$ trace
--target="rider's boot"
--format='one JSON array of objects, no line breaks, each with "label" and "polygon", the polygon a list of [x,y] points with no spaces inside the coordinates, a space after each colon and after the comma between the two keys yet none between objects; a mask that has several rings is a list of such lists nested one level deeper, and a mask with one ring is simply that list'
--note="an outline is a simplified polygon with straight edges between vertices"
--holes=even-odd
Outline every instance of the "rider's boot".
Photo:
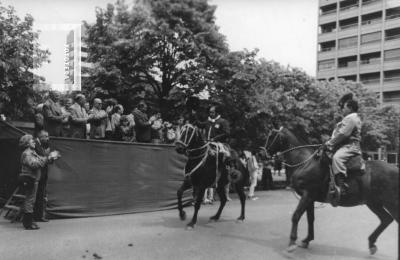
[{"label": "rider's boot", "polygon": [[346,178],[344,174],[343,173],[339,173],[335,175],[335,181],[338,187],[339,187],[340,193],[340,198],[345,197],[347,193],[348,186],[345,182],[345,178]]}]

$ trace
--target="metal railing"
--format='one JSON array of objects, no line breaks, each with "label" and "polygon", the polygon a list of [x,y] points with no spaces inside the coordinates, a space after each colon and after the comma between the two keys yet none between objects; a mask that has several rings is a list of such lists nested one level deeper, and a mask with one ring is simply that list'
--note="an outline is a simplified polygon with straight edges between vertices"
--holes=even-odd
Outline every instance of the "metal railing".
[{"label": "metal railing", "polygon": [[358,23],[353,23],[355,24],[343,25],[345,26],[340,26],[340,30],[345,30],[355,27],[359,26],[358,25]]},{"label": "metal railing", "polygon": [[351,5],[347,6],[341,7],[340,8],[341,11],[353,9],[358,7],[358,3],[356,4]]},{"label": "metal railing", "polygon": [[360,63],[360,65],[366,65],[379,64],[381,60],[380,58],[373,58],[371,59],[365,60],[361,60]]},{"label": "metal railing", "polygon": [[338,68],[352,68],[357,66],[357,61],[349,61],[351,62],[344,63],[340,63],[338,66]]},{"label": "metal railing", "polygon": [[400,38],[400,34],[397,35],[387,36],[385,38],[386,42],[387,41],[398,39]]},{"label": "metal railing", "polygon": [[381,0],[366,0],[368,1],[363,1],[362,4],[363,6],[373,4],[374,3],[381,2]]},{"label": "metal railing", "polygon": [[400,18],[400,13],[396,14],[394,14],[392,15],[386,16],[386,20],[397,19],[395,18]]},{"label": "metal railing", "polygon": [[372,79],[362,80],[361,78],[361,81],[362,83],[367,85],[370,84],[375,84],[380,82],[380,78],[375,78],[377,79]]},{"label": "metal railing", "polygon": [[396,77],[394,77],[384,78],[384,82],[387,82],[400,81],[400,76]]},{"label": "metal railing", "polygon": [[331,14],[336,13],[336,9],[332,9],[334,10],[322,11],[321,12],[321,16],[326,15],[327,15]]},{"label": "metal railing", "polygon": [[336,32],[336,28],[331,28],[333,29],[322,29],[320,34],[325,34],[329,33]]},{"label": "metal railing", "polygon": [[320,52],[327,52],[331,51],[335,49],[335,47],[324,47],[326,48],[321,48]]},{"label": "metal railing", "polygon": [[378,19],[373,19],[365,21],[362,21],[362,25],[367,25],[380,23],[382,20],[382,18],[376,18]]}]

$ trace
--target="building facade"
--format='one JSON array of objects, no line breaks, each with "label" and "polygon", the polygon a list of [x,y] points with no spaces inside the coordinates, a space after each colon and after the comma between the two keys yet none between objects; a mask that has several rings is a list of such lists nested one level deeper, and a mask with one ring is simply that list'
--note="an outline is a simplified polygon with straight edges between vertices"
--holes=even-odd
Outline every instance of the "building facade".
[{"label": "building facade", "polygon": [[362,83],[369,89],[379,94],[380,101],[384,103],[395,103],[400,104],[400,0],[319,0],[318,39],[317,62],[317,80],[345,79]]},{"label": "building facade", "polygon": [[85,35],[85,30],[83,26],[80,26],[75,29],[70,31],[67,36],[66,40],[65,51],[65,56],[64,63],[65,61],[64,69],[64,73],[65,91],[80,91],[82,83],[82,78],[87,76],[86,70],[91,68],[91,63],[87,63],[87,49],[85,44],[82,39],[82,36]]}]

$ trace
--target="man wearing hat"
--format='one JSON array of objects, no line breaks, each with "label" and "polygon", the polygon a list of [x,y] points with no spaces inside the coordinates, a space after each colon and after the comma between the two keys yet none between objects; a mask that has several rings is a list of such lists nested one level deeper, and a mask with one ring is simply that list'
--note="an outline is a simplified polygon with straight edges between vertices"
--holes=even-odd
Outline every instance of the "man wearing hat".
[{"label": "man wearing hat", "polygon": [[353,99],[353,96],[350,92],[342,97],[339,102],[339,107],[341,108],[344,118],[336,126],[330,139],[325,144],[328,149],[335,151],[332,160],[332,171],[335,177],[335,181],[340,190],[340,198],[346,195],[346,188],[345,179],[347,176],[346,162],[352,157],[361,154],[360,142],[361,140],[361,120],[358,114],[358,102]]}]

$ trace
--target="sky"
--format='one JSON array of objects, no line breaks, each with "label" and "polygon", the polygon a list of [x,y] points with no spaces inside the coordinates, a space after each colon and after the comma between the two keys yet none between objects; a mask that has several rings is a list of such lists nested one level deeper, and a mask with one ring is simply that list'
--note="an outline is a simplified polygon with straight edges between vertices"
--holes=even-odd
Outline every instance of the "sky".
[{"label": "sky", "polygon": [[[314,77],[316,72],[316,67],[318,0],[209,0],[210,4],[217,6],[216,14],[216,24],[220,27],[220,32],[226,36],[227,43],[232,51],[241,50],[245,48],[250,49],[259,48],[259,58],[276,61],[286,66],[299,67]],[[114,0],[0,0],[3,5],[11,5],[16,9],[18,16],[23,16],[28,13],[34,17],[35,21],[34,28],[41,30],[39,41],[42,47],[49,49],[51,53],[50,57],[51,63],[44,65],[36,72],[46,78],[46,82],[53,84],[64,84],[64,46],[67,34],[70,30],[78,25],[84,20],[91,22],[95,22],[95,7],[105,8],[108,2],[114,3]],[[129,4],[130,0],[126,0]]]}]

